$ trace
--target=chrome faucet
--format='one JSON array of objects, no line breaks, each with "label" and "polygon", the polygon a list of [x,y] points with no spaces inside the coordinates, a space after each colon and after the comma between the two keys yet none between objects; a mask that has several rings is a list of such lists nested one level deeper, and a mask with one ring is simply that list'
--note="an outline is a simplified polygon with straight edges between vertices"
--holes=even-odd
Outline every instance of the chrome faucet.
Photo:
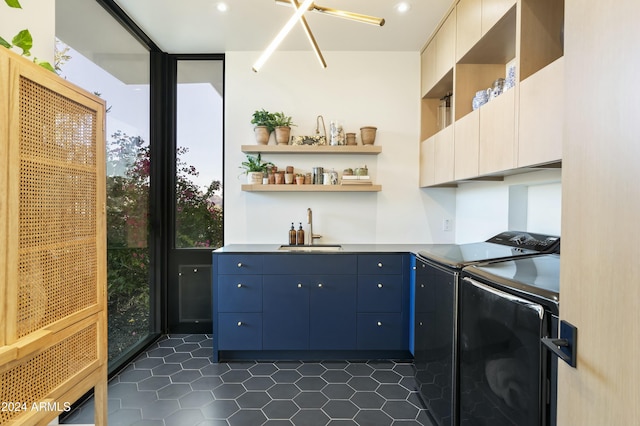
[{"label": "chrome faucet", "polygon": [[312,212],[311,208],[307,208],[307,216],[309,227],[309,240],[308,245],[312,245],[314,244],[314,240],[317,239],[321,238],[322,236],[313,233],[313,225]]}]

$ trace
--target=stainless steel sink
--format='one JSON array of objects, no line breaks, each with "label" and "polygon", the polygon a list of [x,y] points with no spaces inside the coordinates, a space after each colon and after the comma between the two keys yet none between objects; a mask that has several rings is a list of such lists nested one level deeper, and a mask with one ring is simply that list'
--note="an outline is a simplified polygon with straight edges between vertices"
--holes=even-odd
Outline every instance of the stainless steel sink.
[{"label": "stainless steel sink", "polygon": [[323,251],[328,252],[339,251],[343,250],[341,245],[281,245],[278,250],[284,251],[307,252],[312,252]]}]

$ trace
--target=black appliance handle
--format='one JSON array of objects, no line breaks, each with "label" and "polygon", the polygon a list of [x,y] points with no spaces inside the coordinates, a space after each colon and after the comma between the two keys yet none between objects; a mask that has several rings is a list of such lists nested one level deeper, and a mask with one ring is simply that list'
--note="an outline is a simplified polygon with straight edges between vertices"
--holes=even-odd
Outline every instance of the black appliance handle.
[{"label": "black appliance handle", "polygon": [[510,301],[527,307],[534,310],[542,321],[544,314],[544,308],[538,304],[503,291],[497,289],[479,282],[471,277],[465,276],[463,280],[483,290],[491,293],[499,297],[504,298]]},{"label": "black appliance handle", "polygon": [[541,341],[549,350],[572,367],[576,369],[577,361],[577,328],[571,324],[565,321],[561,321],[560,326],[560,338],[556,339],[552,338],[542,338]]}]

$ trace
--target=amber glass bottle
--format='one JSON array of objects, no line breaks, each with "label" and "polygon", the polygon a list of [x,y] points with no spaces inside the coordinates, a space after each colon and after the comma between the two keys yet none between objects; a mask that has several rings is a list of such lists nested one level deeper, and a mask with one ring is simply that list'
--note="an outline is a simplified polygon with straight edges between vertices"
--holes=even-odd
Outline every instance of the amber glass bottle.
[{"label": "amber glass bottle", "polygon": [[291,227],[291,228],[289,232],[289,245],[296,245],[297,237],[296,231],[294,227],[294,225],[292,222]]},{"label": "amber glass bottle", "polygon": [[299,228],[297,231],[297,245],[304,245],[305,242],[304,231],[302,227],[301,222]]}]

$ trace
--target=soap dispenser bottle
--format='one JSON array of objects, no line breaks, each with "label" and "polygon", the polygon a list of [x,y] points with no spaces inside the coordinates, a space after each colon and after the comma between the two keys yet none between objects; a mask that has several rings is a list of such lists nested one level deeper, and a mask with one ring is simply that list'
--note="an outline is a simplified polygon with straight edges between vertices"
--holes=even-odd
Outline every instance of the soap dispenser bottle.
[{"label": "soap dispenser bottle", "polygon": [[289,245],[296,245],[297,235],[294,226],[293,221],[291,224],[291,228],[289,232]]},{"label": "soap dispenser bottle", "polygon": [[297,232],[297,245],[304,245],[305,242],[304,231],[302,227],[302,225],[300,222],[299,228]]}]

